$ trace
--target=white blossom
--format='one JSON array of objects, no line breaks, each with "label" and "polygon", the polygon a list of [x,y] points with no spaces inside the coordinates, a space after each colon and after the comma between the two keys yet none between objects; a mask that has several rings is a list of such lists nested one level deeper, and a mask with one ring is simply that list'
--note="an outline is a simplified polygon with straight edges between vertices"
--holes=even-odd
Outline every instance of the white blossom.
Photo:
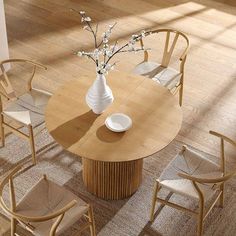
[{"label": "white blossom", "polygon": [[103,46],[103,50],[108,50],[109,46],[108,43],[105,43]]},{"label": "white blossom", "polygon": [[78,53],[77,51],[77,55],[80,57],[81,57],[85,54],[84,53],[83,51],[79,51]]},{"label": "white blossom", "polygon": [[133,42],[129,42],[128,47],[129,50],[133,50],[134,48],[134,43]]},{"label": "white blossom", "polygon": [[95,49],[93,53],[93,56],[95,60],[98,60],[100,55],[101,55],[102,52],[98,49]]},{"label": "white blossom", "polygon": [[89,30],[89,27],[87,25],[82,28],[85,30]]},{"label": "white blossom", "polygon": [[91,18],[89,17],[82,17],[81,22],[85,22],[83,21],[87,22],[90,22],[91,20]]},{"label": "white blossom", "polygon": [[104,68],[103,68],[99,71],[103,74],[107,74],[107,70]]},{"label": "white blossom", "polygon": [[131,36],[131,37],[134,41],[138,36],[139,35],[135,34]]},{"label": "white blossom", "polygon": [[114,69],[114,65],[108,64],[107,64],[105,68],[107,71],[113,70]]},{"label": "white blossom", "polygon": [[107,39],[109,38],[105,37],[103,39],[103,43],[106,44],[107,44],[109,40]]},{"label": "white blossom", "polygon": [[100,72],[101,68],[97,67],[96,66],[96,71],[99,72]]},{"label": "white blossom", "polygon": [[114,54],[113,53],[111,50],[107,50],[106,53],[107,56],[110,57]]},{"label": "white blossom", "polygon": [[132,39],[129,41],[129,45],[134,45],[136,41]]}]

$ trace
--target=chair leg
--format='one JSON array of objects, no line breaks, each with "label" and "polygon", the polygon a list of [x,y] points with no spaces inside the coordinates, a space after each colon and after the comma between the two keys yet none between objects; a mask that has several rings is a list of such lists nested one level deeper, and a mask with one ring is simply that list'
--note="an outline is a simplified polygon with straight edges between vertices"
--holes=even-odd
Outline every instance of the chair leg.
[{"label": "chair leg", "polygon": [[90,235],[92,236],[96,236],[95,223],[93,210],[92,206],[90,206],[88,211],[88,215],[89,221],[91,225],[90,226]]},{"label": "chair leg", "polygon": [[15,236],[16,230],[16,223],[17,223],[15,219],[13,218],[11,218],[11,236]]},{"label": "chair leg", "polygon": [[219,203],[220,207],[222,207],[223,209],[224,201],[224,183],[222,183],[220,187],[220,189],[222,192],[220,198],[220,205]]},{"label": "chair leg", "polygon": [[35,145],[33,132],[33,128],[30,124],[28,127],[29,131],[29,138],[32,154],[32,161],[35,166],[36,164],[36,156]]},{"label": "chair leg", "polygon": [[203,231],[203,222],[204,206],[204,198],[200,198],[199,203],[199,211],[198,220],[198,224],[197,235],[200,236],[202,235]]},{"label": "chair leg", "polygon": [[4,119],[2,114],[1,113],[0,120],[0,126],[1,140],[1,144],[3,148],[5,145],[5,133],[4,129],[3,122]]},{"label": "chair leg", "polygon": [[157,199],[157,194],[160,188],[159,182],[157,181],[156,181],[154,186],[154,190],[153,194],[152,203],[150,215],[150,222],[153,222],[154,218],[154,217],[155,206],[157,201],[156,197]]},{"label": "chair leg", "polygon": [[183,84],[181,84],[179,91],[179,105],[182,106],[183,96]]}]

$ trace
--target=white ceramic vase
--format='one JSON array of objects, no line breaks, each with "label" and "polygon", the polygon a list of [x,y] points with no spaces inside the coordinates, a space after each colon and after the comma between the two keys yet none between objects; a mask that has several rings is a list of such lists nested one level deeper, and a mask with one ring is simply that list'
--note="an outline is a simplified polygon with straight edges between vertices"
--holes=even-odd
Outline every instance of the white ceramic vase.
[{"label": "white ceramic vase", "polygon": [[114,98],[111,90],[107,84],[106,83],[106,79],[104,75],[102,74],[97,74],[97,75],[96,79],[92,85],[89,89],[86,95],[86,101],[87,105],[91,108],[94,113],[99,114],[100,114],[113,102]]}]

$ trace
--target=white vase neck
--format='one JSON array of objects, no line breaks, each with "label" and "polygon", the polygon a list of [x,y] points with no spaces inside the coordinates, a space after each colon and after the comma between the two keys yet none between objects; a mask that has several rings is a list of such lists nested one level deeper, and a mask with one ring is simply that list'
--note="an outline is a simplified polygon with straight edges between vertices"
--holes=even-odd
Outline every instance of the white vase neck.
[{"label": "white vase neck", "polygon": [[106,75],[102,74],[97,73],[97,78],[105,78],[105,76]]}]

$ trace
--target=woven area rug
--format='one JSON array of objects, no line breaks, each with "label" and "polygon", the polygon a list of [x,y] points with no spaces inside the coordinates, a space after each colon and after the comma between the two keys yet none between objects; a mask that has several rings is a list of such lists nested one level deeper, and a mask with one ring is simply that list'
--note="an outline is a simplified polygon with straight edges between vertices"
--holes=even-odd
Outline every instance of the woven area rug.
[{"label": "woven area rug", "polygon": [[[93,204],[95,213],[96,229],[99,236],[141,236],[145,235],[149,236],[166,235],[196,235],[196,219],[193,217],[167,206],[163,207],[158,206],[155,220],[152,224],[148,223],[154,179],[159,176],[164,168],[180,149],[183,144],[175,140],[171,143],[163,150],[145,159],[142,184],[136,193],[129,198],[117,201],[106,201],[98,198],[87,192],[82,180],[82,166],[80,158],[67,152],[59,145],[55,143],[48,133],[45,131],[36,138],[36,144],[38,152],[38,164],[33,167],[28,164],[25,167],[29,166],[20,176],[15,179],[16,183],[16,191],[17,199],[20,199],[31,186],[41,178],[42,174],[46,173],[50,179],[64,186],[76,194],[85,198]],[[225,205],[223,209],[215,207],[206,220],[204,226],[204,235],[236,235],[236,180],[234,179],[227,183],[226,190]],[[0,149],[0,176],[4,175],[8,170],[12,168],[18,163],[25,161],[30,160],[30,150],[27,142],[13,135],[9,135],[6,140],[6,147]],[[197,204],[189,199],[174,195],[170,199],[175,202],[194,209],[197,209]],[[64,236],[74,235],[79,227],[79,222],[66,232],[65,231]],[[168,191],[161,191],[160,195],[164,198],[168,196]],[[89,235],[86,231],[83,235]],[[208,155],[209,158],[215,158]]]}]

